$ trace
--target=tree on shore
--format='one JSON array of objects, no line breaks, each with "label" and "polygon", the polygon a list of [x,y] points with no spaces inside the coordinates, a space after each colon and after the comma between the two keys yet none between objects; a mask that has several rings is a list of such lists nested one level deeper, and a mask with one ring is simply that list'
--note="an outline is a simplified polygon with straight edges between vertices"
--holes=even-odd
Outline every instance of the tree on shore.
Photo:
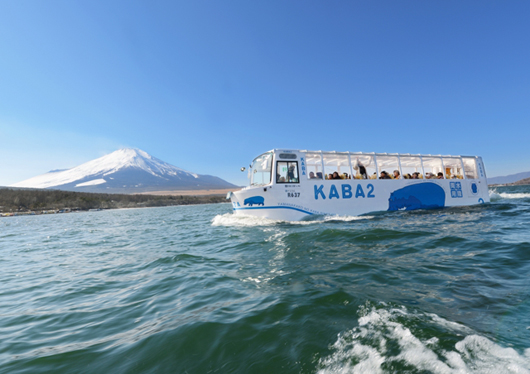
[{"label": "tree on shore", "polygon": [[168,196],[146,195],[108,194],[62,191],[58,190],[26,189],[18,189],[2,188],[0,191],[0,212],[16,212],[69,209],[78,210],[103,209],[168,206],[226,202],[224,196],[215,195],[207,196]]}]

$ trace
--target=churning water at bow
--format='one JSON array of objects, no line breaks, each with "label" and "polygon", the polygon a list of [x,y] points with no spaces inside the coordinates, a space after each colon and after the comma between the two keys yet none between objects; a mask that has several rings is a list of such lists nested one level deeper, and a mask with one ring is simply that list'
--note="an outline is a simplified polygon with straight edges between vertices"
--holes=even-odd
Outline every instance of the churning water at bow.
[{"label": "churning water at bow", "polygon": [[342,373],[530,373],[530,187],[512,187],[493,190],[491,205],[428,211],[378,213],[362,217],[322,217],[309,221],[287,223],[232,215],[228,204],[108,211],[46,216],[0,218],[0,373],[8,373]]}]

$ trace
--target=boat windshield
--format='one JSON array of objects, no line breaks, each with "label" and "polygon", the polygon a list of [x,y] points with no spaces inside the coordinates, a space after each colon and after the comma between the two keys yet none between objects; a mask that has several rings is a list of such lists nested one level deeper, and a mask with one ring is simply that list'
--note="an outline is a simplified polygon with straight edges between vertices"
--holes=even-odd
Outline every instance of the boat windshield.
[{"label": "boat windshield", "polygon": [[250,185],[254,186],[265,185],[269,184],[271,182],[272,160],[273,156],[272,152],[268,152],[261,155],[255,158],[252,163],[249,173],[250,181]]}]

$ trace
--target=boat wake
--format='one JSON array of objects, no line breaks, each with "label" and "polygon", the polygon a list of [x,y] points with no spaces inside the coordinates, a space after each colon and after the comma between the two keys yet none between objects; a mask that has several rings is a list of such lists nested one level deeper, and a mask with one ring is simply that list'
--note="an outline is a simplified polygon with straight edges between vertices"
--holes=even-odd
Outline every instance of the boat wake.
[{"label": "boat wake", "polygon": [[[461,324],[449,321],[434,314],[409,312],[405,307],[393,307],[381,302],[378,306],[363,305],[359,311],[358,327],[339,334],[338,338],[330,348],[334,353],[319,360],[319,373],[380,373],[405,371],[409,372],[454,373],[530,373],[530,347],[521,353],[511,348],[506,348],[478,334]],[[429,335],[429,330],[433,332],[443,330],[447,338],[441,339]]]},{"label": "boat wake", "polygon": [[520,193],[512,192],[514,193],[504,192],[499,192],[496,190],[493,190],[489,191],[491,201],[497,201],[503,199],[529,199],[530,197],[530,193]]},{"label": "boat wake", "polygon": [[300,221],[289,221],[277,220],[261,217],[242,215],[237,215],[230,213],[215,216],[212,220],[212,226],[233,226],[237,227],[258,226],[271,226],[280,224],[299,225],[307,225],[318,224],[324,222],[350,222],[362,220],[372,219],[374,216],[326,216],[322,215],[316,216],[311,216],[304,220]]}]

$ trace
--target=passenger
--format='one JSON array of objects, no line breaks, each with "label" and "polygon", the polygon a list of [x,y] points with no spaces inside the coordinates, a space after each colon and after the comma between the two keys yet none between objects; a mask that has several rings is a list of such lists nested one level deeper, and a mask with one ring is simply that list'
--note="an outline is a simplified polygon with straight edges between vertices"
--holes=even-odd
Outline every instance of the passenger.
[{"label": "passenger", "polygon": [[360,165],[359,168],[359,172],[361,175],[363,180],[364,179],[368,179],[366,168],[364,166]]},{"label": "passenger", "polygon": [[285,177],[284,178],[283,176],[279,178],[279,182],[281,183],[285,183],[286,182]]},{"label": "passenger", "polygon": [[291,165],[288,170],[287,179],[290,181],[288,182],[293,182],[297,183],[298,182],[297,178],[295,178],[294,174],[295,169],[295,165]]},{"label": "passenger", "polygon": [[355,163],[353,166],[353,168],[357,171],[358,171],[362,178],[363,179],[368,179],[368,177],[365,166],[363,165],[359,159],[360,158],[357,158]]},{"label": "passenger", "polygon": [[391,179],[391,178],[386,171],[382,171],[380,174],[380,178],[378,179]]},{"label": "passenger", "polygon": [[322,176],[322,172],[318,172],[316,173],[317,175],[317,179],[322,179],[323,175]]},{"label": "passenger", "polygon": [[426,179],[432,179],[434,176],[432,173],[428,172],[425,174]]},{"label": "passenger", "polygon": [[437,179],[444,179],[443,173],[441,172],[440,171],[437,175]]},{"label": "passenger", "polygon": [[411,179],[419,179],[419,172],[414,172],[412,175]]},{"label": "passenger", "polygon": [[343,178],[341,179],[350,179],[347,173],[343,173]]},{"label": "passenger", "polygon": [[406,179],[412,179],[412,177],[410,173],[407,173],[405,176]]},{"label": "passenger", "polygon": [[394,178],[392,179],[400,179],[400,172],[398,170],[394,170],[393,174]]},{"label": "passenger", "polygon": [[338,173],[338,172],[335,171],[333,174],[331,179],[338,180],[336,179],[341,179],[341,178]]},{"label": "passenger", "polygon": [[316,177],[314,173],[315,172],[310,172],[309,177],[309,179],[316,179]]}]

